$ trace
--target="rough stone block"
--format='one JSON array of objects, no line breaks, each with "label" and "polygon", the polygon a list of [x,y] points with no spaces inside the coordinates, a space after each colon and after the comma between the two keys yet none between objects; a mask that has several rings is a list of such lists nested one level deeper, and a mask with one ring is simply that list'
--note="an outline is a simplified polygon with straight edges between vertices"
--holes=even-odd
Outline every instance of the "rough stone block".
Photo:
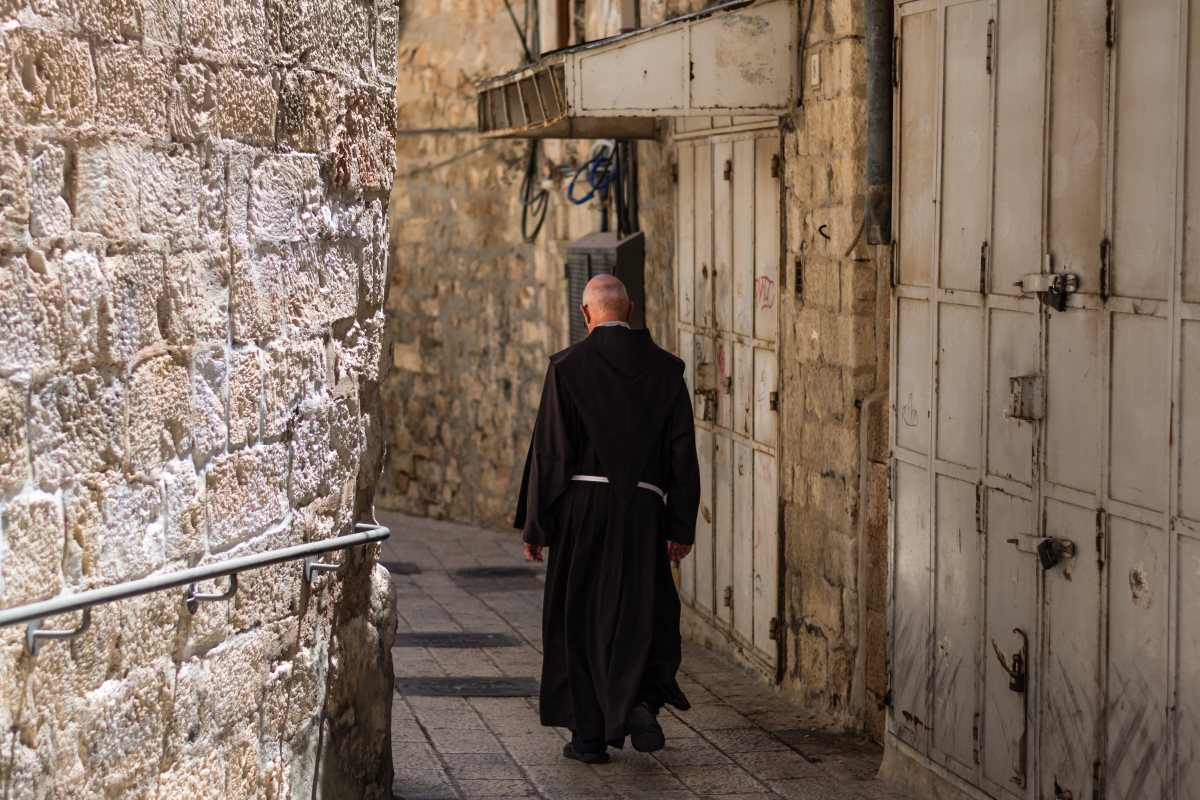
[{"label": "rough stone block", "polygon": [[207,505],[208,509],[210,550],[214,552],[225,550],[237,543],[261,532],[282,519],[287,512],[288,459],[285,444],[268,444],[257,447],[215,457],[207,473]]},{"label": "rough stone block", "polygon": [[79,25],[85,30],[103,39],[114,40],[124,40],[141,38],[142,32],[142,20],[139,0],[75,0],[78,10]]},{"label": "rough stone block", "polygon": [[369,10],[364,5],[336,0],[313,0],[304,6],[302,55],[307,63],[344,75],[356,78],[369,77],[371,72],[371,26]]},{"label": "rough stone block", "polygon": [[272,337],[282,329],[285,304],[287,300],[284,278],[288,271],[287,262],[293,255],[290,249],[263,248],[250,252],[236,251],[232,275],[232,322],[235,341],[248,342]]},{"label": "rough stone block", "polygon": [[174,139],[183,142],[197,141],[218,132],[218,82],[216,70],[204,63],[182,63],[174,70],[167,113],[171,132]]},{"label": "rough stone block", "polygon": [[290,397],[288,377],[288,346],[274,341],[262,351],[264,368],[263,375],[263,439],[272,440],[281,436],[286,430],[290,413]]},{"label": "rough stone block", "polygon": [[288,406],[296,406],[304,399],[324,392],[329,384],[327,352],[323,341],[311,340],[289,344],[287,357],[288,363]]},{"label": "rough stone block", "polygon": [[207,525],[204,502],[205,485],[198,474],[190,458],[169,461],[163,469],[164,513],[164,557],[167,561],[180,560],[194,560],[202,554],[206,543]]},{"label": "rough stone block", "polygon": [[163,564],[163,492],[159,483],[117,483],[104,493],[104,523],[99,529],[97,539],[97,575],[104,583],[114,583],[146,576]]},{"label": "rough stone block", "polygon": [[323,194],[318,165],[314,158],[295,156],[271,156],[263,159],[255,165],[251,182],[250,217],[252,231],[255,236],[268,241],[299,241],[318,231],[321,224],[318,206]]},{"label": "rough stone block", "polygon": [[191,435],[190,376],[186,365],[171,355],[162,355],[146,360],[134,368],[128,391],[128,459],[132,468],[138,471],[156,471],[168,460],[187,453],[190,449]]},{"label": "rough stone block", "polygon": [[48,262],[40,251],[30,250],[23,254],[0,254],[0,369],[11,370],[47,369],[56,366],[63,356],[62,347],[65,326],[61,279],[54,262]]},{"label": "rough stone block", "polygon": [[230,268],[227,257],[219,252],[182,252],[167,257],[166,273],[172,279],[165,282],[166,319],[165,334],[170,342],[187,343],[206,341],[227,341]]},{"label": "rough stone block", "polygon": [[817,627],[824,632],[829,639],[836,639],[842,633],[842,589],[831,584],[819,574],[809,572],[801,576],[801,587],[800,603],[803,616],[806,623]]},{"label": "rough stone block", "polygon": [[152,150],[144,153],[141,204],[141,224],[143,232],[163,234],[175,238],[195,235],[199,229],[199,219],[201,184],[200,161],[195,151],[176,149],[170,151]]},{"label": "rough stone block", "polygon": [[99,233],[111,239],[131,239],[139,233],[138,213],[143,161],[137,145],[91,141],[80,145],[76,183],[76,224],[80,230]]},{"label": "rough stone block", "polygon": [[278,102],[278,77],[267,71],[247,70],[243,68],[223,68],[220,72],[220,102],[218,107],[221,135],[226,138],[261,146],[272,146],[275,142],[275,119]]},{"label": "rough stone block", "polygon": [[61,301],[63,308],[63,343],[64,356],[68,362],[85,363],[96,361],[102,351],[101,330],[105,296],[105,288],[98,254],[83,250],[69,250],[64,253],[58,254],[52,267],[59,273],[63,295]]},{"label": "rough stone block", "polygon": [[344,239],[323,245],[318,280],[321,298],[320,304],[329,321],[343,320],[355,317],[359,308],[359,291],[360,275],[368,247],[365,242],[355,239]]},{"label": "rough stone block", "polygon": [[257,441],[260,431],[260,406],[263,393],[263,376],[259,352],[256,347],[244,350],[232,351],[230,355],[229,380],[229,401],[228,410],[230,447],[240,446]]},{"label": "rough stone block", "polygon": [[[24,238],[30,215],[29,202],[31,193],[29,184],[30,172],[28,165],[27,143],[22,139],[13,140],[4,136],[0,140],[0,238]],[[4,113],[4,98],[0,94],[0,113]],[[0,60],[1,67],[4,61]]]},{"label": "rough stone block", "polygon": [[286,264],[285,280],[289,333],[307,337],[318,335],[326,329],[333,318],[325,303],[325,293],[322,286],[322,262],[316,246],[305,244],[297,246],[295,258]]},{"label": "rough stone block", "polygon": [[166,105],[170,81],[166,54],[157,48],[114,45],[100,50],[97,56],[98,103],[97,120],[100,124],[121,129],[135,129],[160,138],[167,132]]},{"label": "rough stone block", "polygon": [[828,675],[828,642],[824,636],[811,633],[802,628],[796,634],[795,654],[798,661],[798,676],[805,686],[812,690],[820,691],[827,685]]},{"label": "rough stone block", "polygon": [[94,795],[131,797],[144,796],[145,776],[154,772],[162,756],[165,725],[165,710],[169,708],[175,685],[173,664],[167,659],[156,664],[138,668],[125,677],[111,679],[86,696],[88,704],[93,710],[80,734],[80,747],[88,754],[90,787]]},{"label": "rough stone block", "polygon": [[68,154],[64,148],[54,143],[46,143],[37,147],[32,158],[28,185],[29,221],[30,234],[36,238],[62,237],[70,231],[72,223],[72,212],[66,198],[73,192],[73,187],[67,185],[68,169]]},{"label": "rough stone block", "polygon": [[197,349],[193,352],[191,401],[192,415],[192,447],[194,453],[202,458],[225,449],[227,442],[227,431],[228,363],[223,346],[211,346]]},{"label": "rough stone block", "polygon": [[342,89],[336,78],[320,73],[308,71],[290,71],[284,77],[280,92],[278,125],[279,141],[299,151],[322,153],[329,149],[333,134],[342,105]]},{"label": "rough stone block", "polygon": [[300,404],[293,429],[291,445],[291,468],[290,495],[293,506],[303,506],[330,492],[330,479],[333,471],[334,459],[330,442],[333,407],[328,401],[307,399]]},{"label": "rough stone block", "polygon": [[59,498],[54,495],[38,492],[20,495],[3,506],[2,515],[4,536],[0,558],[0,602],[9,607],[45,599],[56,595],[62,587],[62,563],[64,540],[64,523]]},{"label": "rough stone block", "polygon": [[391,94],[360,89],[347,96],[344,123],[335,135],[333,147],[333,166],[332,181],[336,186],[383,190],[389,188],[395,175],[395,150],[396,114],[394,98]]},{"label": "rough stone block", "polygon": [[141,350],[162,342],[159,317],[159,305],[164,296],[164,268],[162,255],[152,252],[106,255],[101,266],[107,293],[107,315],[104,329],[107,336],[105,351],[109,362],[124,365]]},{"label": "rough stone block", "polygon": [[0,380],[0,492],[14,492],[31,478],[31,467],[26,433],[29,386],[16,378]]},{"label": "rough stone block", "polygon": [[43,488],[52,489],[79,473],[99,472],[120,466],[123,455],[124,417],[123,386],[115,378],[94,371],[54,376],[33,390],[29,421],[29,443],[36,480]]},{"label": "rough stone block", "polygon": [[385,84],[394,85],[397,79],[397,45],[399,37],[398,7],[394,3],[381,1],[376,3],[376,29],[374,53],[374,62],[376,78]]},{"label": "rough stone block", "polygon": [[196,47],[228,53],[236,53],[240,58],[253,62],[263,62],[268,54],[267,45],[271,30],[263,3],[246,0],[189,0],[184,6],[181,38]]},{"label": "rough stone block", "polygon": [[144,39],[149,42],[174,45],[178,44],[184,0],[142,0],[141,7]]},{"label": "rough stone block", "polygon": [[86,41],[66,37],[55,32],[27,27],[18,27],[6,33],[0,44],[0,66],[4,67],[3,73],[14,78],[5,81],[9,100],[14,111],[28,124],[62,124],[76,126],[91,122],[96,110],[95,76],[90,50]]}]

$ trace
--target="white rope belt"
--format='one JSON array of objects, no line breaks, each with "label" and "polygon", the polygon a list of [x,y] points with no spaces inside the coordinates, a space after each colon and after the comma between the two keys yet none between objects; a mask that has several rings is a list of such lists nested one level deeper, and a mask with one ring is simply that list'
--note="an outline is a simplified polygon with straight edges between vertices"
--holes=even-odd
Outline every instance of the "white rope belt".
[{"label": "white rope belt", "polygon": [[[573,475],[571,481],[602,483],[606,484],[611,483],[607,477],[590,475]],[[645,482],[637,482],[638,488],[646,489],[658,494],[665,503],[668,495],[660,488],[652,484]]]}]

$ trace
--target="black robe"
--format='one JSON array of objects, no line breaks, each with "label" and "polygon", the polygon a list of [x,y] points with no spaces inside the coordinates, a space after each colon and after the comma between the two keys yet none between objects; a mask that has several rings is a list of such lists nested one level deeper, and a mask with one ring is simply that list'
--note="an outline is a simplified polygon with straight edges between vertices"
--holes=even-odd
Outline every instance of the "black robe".
[{"label": "black robe", "polygon": [[[677,709],[690,707],[675,678],[681,660],[680,607],[665,542],[693,543],[700,488],[691,403],[680,360],[655,345],[647,331],[601,326],[579,343],[551,357],[523,477],[514,526],[524,531],[524,541],[547,547],[548,570],[543,613],[543,664],[539,712],[543,725],[571,728],[581,739],[604,740],[617,747],[623,743],[625,717],[644,684]],[[609,484],[571,481],[576,474],[608,477]],[[653,484],[669,494],[666,502],[656,493],[636,485],[640,481]]]}]

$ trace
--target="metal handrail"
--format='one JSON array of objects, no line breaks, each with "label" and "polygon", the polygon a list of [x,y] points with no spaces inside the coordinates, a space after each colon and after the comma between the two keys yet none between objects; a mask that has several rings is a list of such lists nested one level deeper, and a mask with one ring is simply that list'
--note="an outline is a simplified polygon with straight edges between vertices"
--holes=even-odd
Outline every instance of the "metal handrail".
[{"label": "metal handrail", "polygon": [[[169,589],[190,586],[202,581],[228,576],[234,578],[231,590],[224,596],[231,597],[236,587],[236,573],[305,558],[304,578],[311,582],[317,570],[332,571],[337,566],[315,563],[315,557],[326,553],[384,540],[390,536],[390,531],[386,526],[356,522],[354,533],[229,559],[173,572],[152,575],[144,578],[0,610],[0,627],[27,624],[27,649],[35,655],[42,639],[66,639],[81,635],[90,623],[90,609],[95,606]],[[74,631],[41,630],[41,623],[50,617],[76,612],[84,611],[84,623]],[[195,596],[194,588],[188,592],[191,600],[217,600],[221,595]]]}]

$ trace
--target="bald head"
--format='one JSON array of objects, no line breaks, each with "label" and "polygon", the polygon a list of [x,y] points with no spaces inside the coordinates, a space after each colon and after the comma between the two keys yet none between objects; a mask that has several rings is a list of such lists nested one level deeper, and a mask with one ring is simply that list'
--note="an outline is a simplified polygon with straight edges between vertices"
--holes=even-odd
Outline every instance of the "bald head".
[{"label": "bald head", "polygon": [[633,304],[630,300],[625,285],[613,275],[601,274],[591,279],[584,289],[581,307],[589,333],[598,324],[611,321],[627,321],[632,317]]}]

